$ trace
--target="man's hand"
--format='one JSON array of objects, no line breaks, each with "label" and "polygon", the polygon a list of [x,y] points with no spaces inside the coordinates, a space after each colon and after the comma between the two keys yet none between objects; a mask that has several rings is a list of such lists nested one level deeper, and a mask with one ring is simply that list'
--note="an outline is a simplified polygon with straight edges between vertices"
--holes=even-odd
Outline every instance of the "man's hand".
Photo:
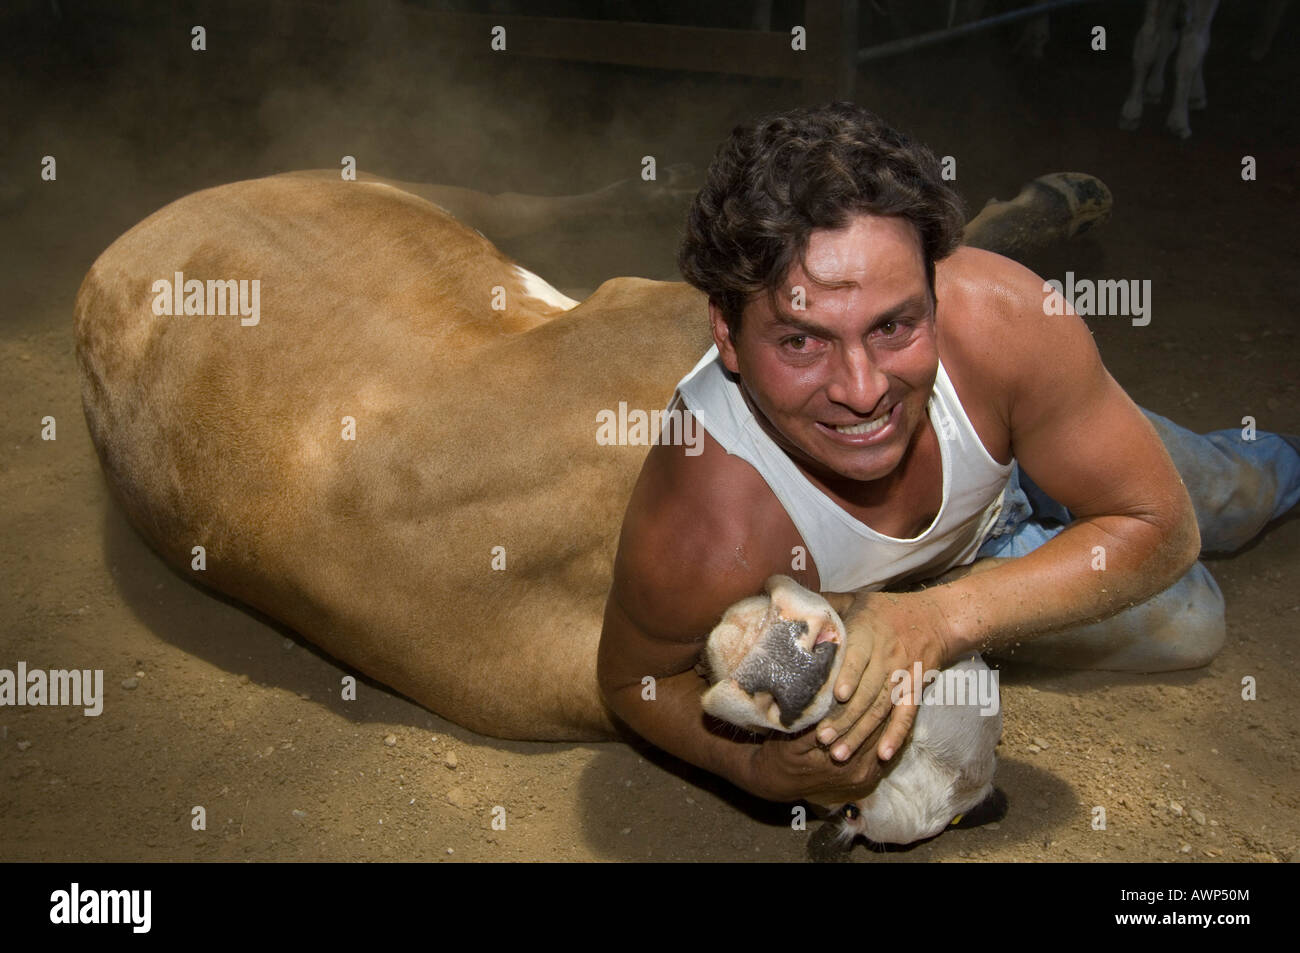
[{"label": "man's hand", "polygon": [[[836,805],[862,799],[874,789],[883,770],[873,745],[865,745],[845,763],[833,762],[827,751],[817,740],[813,729],[792,737],[773,733],[754,749],[747,776],[740,784],[751,793],[769,800],[787,802],[803,799],[826,805]],[[878,725],[877,734],[885,728]]]},{"label": "man's hand", "polygon": [[[921,672],[940,669],[948,662],[948,633],[944,617],[935,600],[924,592],[908,593],[861,593],[844,620],[847,635],[843,660],[833,693],[841,705],[819,724],[814,733],[816,740],[830,748],[830,755],[835,761],[862,760],[860,749],[868,739],[880,734],[879,745],[872,754],[887,762],[904,743],[914,723],[924,685],[911,685],[895,705],[891,697],[899,684],[893,673],[903,671],[912,680],[914,663],[921,662]],[[889,720],[882,735],[879,730],[887,716]]]}]

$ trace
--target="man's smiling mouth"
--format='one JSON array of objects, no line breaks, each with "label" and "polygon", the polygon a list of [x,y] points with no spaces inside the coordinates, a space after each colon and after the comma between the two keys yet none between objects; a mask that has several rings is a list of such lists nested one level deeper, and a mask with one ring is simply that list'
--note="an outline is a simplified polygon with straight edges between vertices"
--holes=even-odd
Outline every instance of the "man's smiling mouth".
[{"label": "man's smiling mouth", "polygon": [[878,431],[888,424],[892,416],[894,406],[890,409],[873,418],[858,424],[846,425],[823,424],[830,429],[847,436],[855,436],[868,434]]}]

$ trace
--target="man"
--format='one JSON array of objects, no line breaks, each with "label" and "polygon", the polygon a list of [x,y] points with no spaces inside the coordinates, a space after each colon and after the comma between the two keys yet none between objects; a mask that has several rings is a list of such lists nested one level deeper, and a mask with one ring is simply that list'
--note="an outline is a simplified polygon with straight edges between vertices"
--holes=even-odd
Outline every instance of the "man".
[{"label": "man", "polygon": [[[686,280],[707,294],[714,347],[679,385],[677,397],[707,431],[703,452],[692,457],[669,445],[652,448],[627,509],[598,659],[602,692],[611,709],[636,732],[668,751],[769,799],[838,803],[863,797],[911,729],[915,706],[891,706],[889,674],[919,661],[927,669],[944,667],[977,650],[1004,655],[1054,629],[1122,667],[1173,668],[1205,663],[1222,642],[1222,599],[1198,561],[1204,529],[1228,523],[1251,534],[1300,498],[1300,455],[1272,434],[1239,451],[1220,433],[1215,444],[1140,411],[1106,371],[1083,321],[1068,311],[1047,316],[1042,278],[1000,255],[958,246],[962,219],[959,199],[942,181],[933,155],[850,103],[777,115],[737,128],[719,151],[692,209],[679,262]],[[719,729],[703,717],[698,700],[706,682],[693,668],[708,633],[728,605],[760,591],[767,576],[783,572],[814,591],[861,591],[844,616],[849,637],[835,691],[843,709],[804,735],[755,741]],[[1161,627],[1166,644],[1152,648],[1145,624],[1080,629],[1130,607],[1158,607],[1164,590],[1178,606],[1193,598],[1192,616]],[[997,553],[1019,557],[920,592],[882,593]],[[1192,467],[1213,452],[1221,457],[1195,506],[1161,437]],[[1234,497],[1233,475],[1248,468],[1257,476],[1250,499]],[[658,679],[653,702],[641,695],[645,675]]]}]

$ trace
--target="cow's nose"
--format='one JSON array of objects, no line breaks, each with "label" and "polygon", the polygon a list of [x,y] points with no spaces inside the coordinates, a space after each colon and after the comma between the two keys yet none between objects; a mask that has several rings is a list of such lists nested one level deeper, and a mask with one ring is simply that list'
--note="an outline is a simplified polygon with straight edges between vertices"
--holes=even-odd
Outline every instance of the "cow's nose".
[{"label": "cow's nose", "polygon": [[827,641],[813,647],[811,652],[801,641],[809,632],[809,624],[801,619],[791,620],[776,618],[768,626],[755,649],[734,672],[733,677],[741,689],[752,696],[760,692],[769,692],[778,708],[781,724],[787,728],[800,718],[829,676],[835,657],[835,646]]}]

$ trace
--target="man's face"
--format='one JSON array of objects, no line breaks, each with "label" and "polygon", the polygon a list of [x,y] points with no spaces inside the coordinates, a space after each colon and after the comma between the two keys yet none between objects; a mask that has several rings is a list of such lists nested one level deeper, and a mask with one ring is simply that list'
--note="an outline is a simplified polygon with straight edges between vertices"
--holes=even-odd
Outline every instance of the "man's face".
[{"label": "man's face", "polygon": [[[718,309],[710,307],[713,331],[725,367],[740,376],[749,401],[769,435],[804,468],[827,480],[875,481],[897,469],[925,416],[938,365],[933,312],[919,237],[911,224],[899,218],[860,214],[845,229],[813,231],[804,265],[796,264],[774,297],[758,294],[746,305],[737,338],[732,340]],[[804,310],[795,307],[795,290],[804,288]]]}]

